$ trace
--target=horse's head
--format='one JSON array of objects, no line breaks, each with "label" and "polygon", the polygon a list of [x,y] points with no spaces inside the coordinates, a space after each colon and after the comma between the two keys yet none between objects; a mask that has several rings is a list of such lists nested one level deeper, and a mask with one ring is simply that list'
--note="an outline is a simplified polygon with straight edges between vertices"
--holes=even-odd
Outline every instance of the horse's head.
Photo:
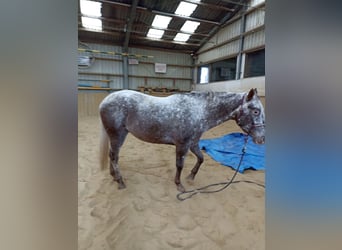
[{"label": "horse's head", "polygon": [[244,132],[251,136],[256,144],[261,144],[265,143],[265,118],[264,109],[259,97],[258,97],[256,89],[251,89],[248,94],[243,97],[242,103],[239,107],[235,112],[234,116],[237,123]]}]

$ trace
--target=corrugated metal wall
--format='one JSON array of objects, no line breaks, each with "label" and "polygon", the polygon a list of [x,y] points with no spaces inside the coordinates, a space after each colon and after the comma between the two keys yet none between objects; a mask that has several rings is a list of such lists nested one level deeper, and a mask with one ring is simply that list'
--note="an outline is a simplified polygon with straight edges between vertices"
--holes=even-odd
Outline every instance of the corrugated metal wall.
[{"label": "corrugated metal wall", "polygon": [[241,20],[239,19],[228,25],[219,30],[217,34],[215,35],[204,45],[202,47],[199,51],[199,52],[204,51],[213,47],[221,43],[223,43],[233,38],[238,36],[240,34],[240,30]]},{"label": "corrugated metal wall", "polygon": [[146,55],[153,56],[152,62],[157,62],[169,64],[190,65],[191,65],[191,57],[188,55],[180,53],[167,52],[158,50],[143,49],[135,48],[129,48],[129,53],[136,54],[141,54]]},{"label": "corrugated metal wall", "polygon": [[92,92],[79,91],[78,96],[78,115],[79,117],[90,116],[96,116],[99,114],[98,111],[99,105],[104,98],[109,94],[105,92],[102,92],[99,93],[91,91]]},{"label": "corrugated metal wall", "polygon": [[[176,88],[185,91],[191,90],[192,76],[192,59],[190,55],[179,53],[164,52],[160,51],[134,48],[129,48],[128,54],[132,54],[152,56],[154,58],[137,58],[139,65],[129,64],[128,66],[129,84],[129,89],[138,89],[139,86]],[[92,54],[98,57],[89,69],[79,69],[79,79],[87,79],[98,80],[102,79],[111,80],[109,87],[116,89],[123,89],[123,69],[121,56],[115,56],[100,54]],[[112,51],[122,53],[122,48],[117,46],[94,44],[87,44],[91,50],[108,51]],[[155,73],[155,63],[165,63],[167,66],[167,73]],[[107,85],[104,83],[97,83],[93,80],[93,86],[102,86]],[[84,84],[90,81],[79,81],[79,83]],[[86,55],[86,52],[80,52],[79,55]]]},{"label": "corrugated metal wall", "polygon": [[[236,20],[224,27],[216,34],[199,50],[198,54],[198,58],[195,63],[198,65],[202,65],[210,62],[222,60],[224,58],[235,56],[239,53],[239,45],[241,37],[242,23],[242,17]],[[265,45],[265,35],[264,26],[265,12],[264,8],[251,8],[247,12],[245,19],[245,30],[246,34],[243,34],[244,38],[244,44],[242,50],[250,50],[254,48],[258,48]],[[262,4],[265,1],[261,0],[251,0],[249,5],[253,6]]]},{"label": "corrugated metal wall", "polygon": [[[122,89],[123,85],[123,80],[122,73],[123,75],[121,56],[114,56],[94,53],[92,55],[99,58],[98,60],[96,57],[94,64],[90,68],[84,69],[79,69],[78,82],[80,84],[89,84],[95,86],[109,87],[115,89]],[[121,47],[117,46],[104,45],[94,44],[87,44],[91,50],[110,51],[118,53],[122,53]],[[110,80],[110,84],[93,81],[82,81],[79,79],[84,79],[93,80],[97,79],[102,80]],[[79,55],[89,55],[89,53],[85,52],[79,52]]]},{"label": "corrugated metal wall", "polygon": [[263,30],[247,35],[246,36],[244,42],[243,50],[251,50],[251,49],[259,47],[264,45],[265,43],[265,34],[264,30]]},{"label": "corrugated metal wall", "polygon": [[261,26],[264,24],[265,16],[265,12],[264,10],[256,9],[256,10],[248,14],[247,14],[246,18],[246,22],[245,31],[249,31],[253,29]]},{"label": "corrugated metal wall", "polygon": [[232,55],[236,55],[238,53],[239,49],[239,42],[240,41],[236,40],[224,45],[219,47],[212,50],[207,51],[200,54],[198,58],[198,62],[201,63],[214,61],[219,59],[225,57]]},{"label": "corrugated metal wall", "polygon": [[[130,65],[129,70],[129,85],[131,89],[136,89],[140,86],[146,85],[149,87],[160,87],[175,88],[180,90],[187,91],[191,90],[192,76],[191,74],[192,70],[192,59],[190,55],[179,53],[174,53],[159,51],[139,49],[137,48],[130,48],[128,53],[137,54],[143,54],[153,56],[153,59],[151,59],[146,63],[142,62],[137,65]],[[155,63],[165,63],[167,68],[166,73],[155,73]]]},{"label": "corrugated metal wall", "polygon": [[[129,85],[129,89],[139,90],[139,86],[154,87],[164,87],[172,89],[178,89],[181,91],[187,91],[191,90],[192,78],[192,59],[190,55],[144,49],[130,48],[128,52],[130,54],[153,56],[153,58],[137,58],[139,64],[128,64]],[[114,89],[123,89],[123,61],[121,55],[109,55],[94,53],[92,55],[96,57],[94,64],[90,67],[86,69],[79,69],[78,79],[78,84],[84,86],[89,86],[108,87]],[[78,94],[78,112],[79,116],[87,116],[98,115],[98,105],[109,92],[102,90],[98,91],[90,90],[80,90]],[[97,44],[87,44],[89,49],[101,51],[122,53],[122,48],[118,46],[103,45]],[[166,73],[155,73],[155,63],[165,63],[167,67]],[[79,55],[90,55],[86,52],[79,52]]]}]

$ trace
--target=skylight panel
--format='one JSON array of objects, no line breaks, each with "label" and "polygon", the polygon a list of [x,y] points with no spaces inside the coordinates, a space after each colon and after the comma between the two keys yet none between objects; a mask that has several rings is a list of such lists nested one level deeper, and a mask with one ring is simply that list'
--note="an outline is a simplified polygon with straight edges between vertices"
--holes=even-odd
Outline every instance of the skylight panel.
[{"label": "skylight panel", "polygon": [[265,2],[265,0],[253,0],[251,1],[250,2],[250,7],[253,7],[263,2]]},{"label": "skylight panel", "polygon": [[187,41],[190,37],[190,35],[188,34],[181,33],[177,33],[177,34],[173,40],[176,41],[183,42]]},{"label": "skylight panel", "polygon": [[82,21],[82,26],[89,29],[97,30],[102,31],[102,21],[98,19],[94,18],[85,17],[81,17]]},{"label": "skylight panel", "polygon": [[197,4],[190,3],[186,2],[180,2],[179,6],[178,7],[175,12],[175,14],[185,16],[190,16],[196,8],[197,6]]},{"label": "skylight panel", "polygon": [[164,31],[163,30],[159,30],[151,28],[150,30],[149,28],[149,31],[147,35],[147,37],[154,38],[158,38],[158,39],[162,37],[164,33]]},{"label": "skylight panel", "polygon": [[173,17],[169,17],[160,15],[156,15],[152,24],[153,27],[156,27],[164,29],[168,27],[168,25],[170,22],[172,18]]},{"label": "skylight panel", "polygon": [[102,15],[101,11],[102,3],[98,2],[91,1],[85,0],[80,0],[80,9],[82,14],[97,17],[101,17]]},{"label": "skylight panel", "polygon": [[185,32],[194,33],[194,32],[200,24],[199,22],[191,21],[186,21],[183,26],[182,25],[181,31]]},{"label": "skylight panel", "polygon": [[80,10],[82,15],[87,15],[87,16],[96,17],[94,18],[93,18],[82,16],[81,18],[83,27],[90,29],[102,31],[102,22],[100,19],[96,19],[96,18],[97,17],[101,17],[102,15],[101,11],[102,5],[102,3],[93,1],[84,0],[80,0]]}]

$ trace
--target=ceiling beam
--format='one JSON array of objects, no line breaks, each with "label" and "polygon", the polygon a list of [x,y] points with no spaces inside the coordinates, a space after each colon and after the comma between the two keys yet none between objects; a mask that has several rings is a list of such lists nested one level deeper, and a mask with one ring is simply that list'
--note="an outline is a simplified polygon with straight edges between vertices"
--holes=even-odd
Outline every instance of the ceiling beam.
[{"label": "ceiling beam", "polygon": [[[203,39],[202,40],[200,43],[200,47],[201,47],[213,36],[219,31],[220,27],[236,14],[242,7],[240,3],[240,7],[236,8],[234,12],[230,13],[228,13],[222,18],[220,22],[220,26],[217,26],[212,29],[208,34],[209,36]],[[244,1],[244,0],[240,0],[239,3],[245,2]],[[238,4],[238,2],[235,2],[235,4]]]},{"label": "ceiling beam", "polygon": [[137,5],[139,1],[140,0],[133,0],[131,9],[130,14],[127,21],[129,21],[126,24],[125,37],[123,49],[124,52],[126,52],[128,51],[128,47],[130,35],[132,27],[135,17]]},{"label": "ceiling beam", "polygon": [[205,7],[207,7],[213,9],[218,9],[222,11],[226,11],[233,12],[234,10],[235,9],[228,8],[224,6],[216,5],[208,3],[193,1],[195,0],[183,0],[181,1],[195,4]]},{"label": "ceiling beam", "polygon": [[78,27],[79,32],[80,31],[91,32],[96,33],[100,33],[104,34],[117,36],[117,34],[122,34],[122,31],[115,30],[111,31],[101,30],[95,30],[89,29],[82,27]]},{"label": "ceiling beam", "polygon": [[[146,27],[155,29],[160,30],[172,32],[179,33],[180,31],[180,30],[165,28],[163,28],[151,26],[138,24],[137,27],[143,26]],[[194,33],[185,31],[181,31],[181,33],[197,36],[208,37],[208,34],[200,33]],[[138,33],[143,33],[141,32],[135,32]]]},{"label": "ceiling beam", "polygon": [[[140,24],[133,24],[133,27],[137,28],[140,30],[145,28],[149,29],[150,28],[178,33],[179,31],[180,30],[173,29],[156,27],[142,23],[138,23]],[[110,23],[114,23],[122,25],[123,28],[125,24],[125,22],[124,20],[120,20],[103,17],[95,17],[87,15],[81,14],[79,14],[80,17],[85,16],[85,17],[89,17],[99,19]],[[186,34],[199,36],[208,37],[208,34],[202,33],[194,33],[190,32],[182,31],[182,33]],[[104,26],[102,23],[102,27],[105,29],[119,31],[124,32],[124,29],[122,28],[115,28],[107,26]],[[131,29],[131,33],[144,34],[147,32],[135,31]],[[79,25],[81,25],[81,22],[79,22]]]},{"label": "ceiling beam", "polygon": [[[117,28],[109,26],[106,26],[102,25],[102,30],[103,32],[110,31],[123,34],[124,32],[125,31],[121,28]],[[199,33],[191,33],[182,31],[182,33],[187,34],[194,36],[198,36],[207,37],[210,35]],[[134,30],[131,30],[131,33],[134,34],[138,34],[142,36],[146,36],[146,32]],[[87,29],[82,26],[82,22],[78,22],[78,30],[85,31],[91,31],[91,29]],[[178,30],[168,29],[164,29],[156,27],[150,26],[146,26],[147,27],[150,27],[154,29],[169,31],[174,32],[179,32]],[[172,38],[174,37],[172,36],[167,36]],[[141,25],[143,28],[145,25]],[[137,27],[140,28],[140,26]]]},{"label": "ceiling beam", "polygon": [[153,39],[146,37],[142,37],[138,36],[134,38],[138,39],[147,40],[153,42],[166,43],[178,45],[197,47],[198,47],[201,45],[198,43],[180,42],[172,40],[155,39]]},{"label": "ceiling beam", "polygon": [[81,17],[86,17],[98,19],[103,21],[110,22],[118,24],[125,25],[126,22],[123,20],[113,19],[101,16],[102,17],[93,16],[79,13],[78,16]]},{"label": "ceiling beam", "polygon": [[232,0],[220,0],[224,2],[233,4],[242,6],[247,7],[251,6],[249,4],[248,6],[248,1],[246,0],[247,1]]},{"label": "ceiling beam", "polygon": [[220,23],[218,22],[204,19],[196,18],[188,16],[184,16],[172,13],[168,13],[155,10],[151,10],[151,12],[155,14],[168,16],[170,17],[174,17],[178,18],[183,19],[194,21],[205,23],[207,23],[215,25],[219,25]]},{"label": "ceiling beam", "polygon": [[[157,51],[167,52],[174,53],[178,53],[179,52],[189,54],[193,53],[194,51],[187,48],[177,48],[177,52],[172,48],[158,47],[152,47],[147,45],[135,44],[132,46],[129,47],[132,48],[136,48],[148,50]],[[92,38],[88,37],[83,39],[82,38],[82,42],[93,43],[108,45],[114,46],[113,45],[121,46],[121,43],[118,43],[106,40],[99,40],[95,38]],[[116,59],[112,59],[110,60],[114,60]]]},{"label": "ceiling beam", "polygon": [[[156,39],[152,39],[147,37],[141,36],[137,36],[131,35],[131,38],[134,39],[147,40],[153,42],[166,43],[179,45],[190,46],[195,46],[197,47],[201,45],[198,43],[179,42],[171,40]],[[90,32],[107,34],[108,35],[112,35],[116,36],[118,33],[122,33],[123,32],[117,31],[112,31],[114,32],[108,31],[104,31],[87,29],[82,27],[79,27],[78,30],[83,31]]]},{"label": "ceiling beam", "polygon": [[[144,7],[138,6],[136,6],[136,11],[150,12],[156,14],[172,17],[189,20],[196,21],[204,23],[207,23],[215,25],[219,25],[221,23],[213,21],[205,19],[196,18],[192,17],[183,16],[172,13],[169,13],[156,10],[152,10]],[[132,5],[123,3],[109,1],[107,0],[98,0],[98,2],[118,6],[120,7],[131,8]]]}]

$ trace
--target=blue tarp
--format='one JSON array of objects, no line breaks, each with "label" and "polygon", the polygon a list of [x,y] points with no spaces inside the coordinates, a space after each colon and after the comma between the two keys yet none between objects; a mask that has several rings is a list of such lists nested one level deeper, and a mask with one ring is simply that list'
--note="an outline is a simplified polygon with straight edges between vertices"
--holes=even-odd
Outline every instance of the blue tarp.
[{"label": "blue tarp", "polygon": [[[241,133],[232,133],[219,138],[208,139],[204,139],[200,140],[199,145],[200,149],[206,150],[204,151],[215,160],[223,165],[231,167],[235,170],[237,168],[241,158],[243,145],[244,145],[245,135]],[[240,173],[243,173],[245,169],[264,170],[265,168],[265,162],[264,158],[265,152],[265,144],[261,145],[256,144],[253,142],[251,137],[249,136],[246,148],[246,152],[239,170]]]}]

